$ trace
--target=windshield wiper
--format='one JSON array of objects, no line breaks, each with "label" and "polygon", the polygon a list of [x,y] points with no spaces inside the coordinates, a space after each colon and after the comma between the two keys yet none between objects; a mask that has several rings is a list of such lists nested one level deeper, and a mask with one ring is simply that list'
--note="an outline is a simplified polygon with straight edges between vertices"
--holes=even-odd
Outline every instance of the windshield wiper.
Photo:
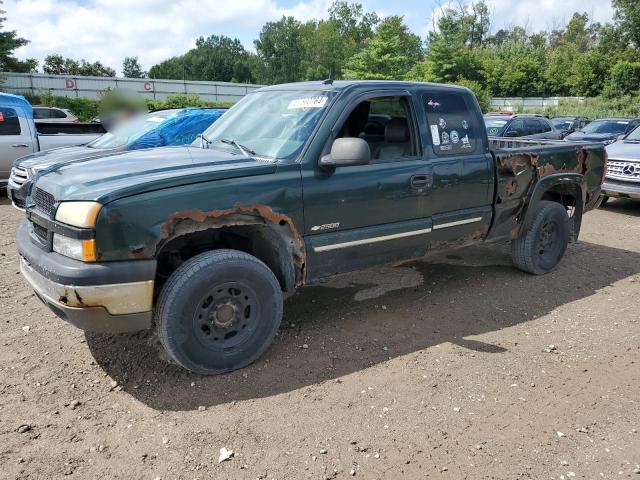
[{"label": "windshield wiper", "polygon": [[221,143],[229,144],[234,146],[240,150],[245,157],[253,160],[253,156],[257,156],[256,152],[249,148],[237,142],[236,140],[223,138],[224,139],[219,139]]},{"label": "windshield wiper", "polygon": [[200,139],[200,148],[204,149],[204,144],[208,145],[212,143],[212,141],[207,138],[203,133],[201,133],[196,136]]}]

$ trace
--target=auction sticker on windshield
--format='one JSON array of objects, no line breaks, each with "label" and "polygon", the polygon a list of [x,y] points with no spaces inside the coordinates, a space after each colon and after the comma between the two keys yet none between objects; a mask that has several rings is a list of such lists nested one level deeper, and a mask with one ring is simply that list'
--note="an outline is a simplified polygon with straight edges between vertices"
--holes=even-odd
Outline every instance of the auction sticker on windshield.
[{"label": "auction sticker on windshield", "polygon": [[323,108],[327,103],[328,97],[324,96],[314,96],[316,97],[311,97],[296,99],[293,100],[289,103],[288,108],[289,110],[296,109],[319,108]]}]

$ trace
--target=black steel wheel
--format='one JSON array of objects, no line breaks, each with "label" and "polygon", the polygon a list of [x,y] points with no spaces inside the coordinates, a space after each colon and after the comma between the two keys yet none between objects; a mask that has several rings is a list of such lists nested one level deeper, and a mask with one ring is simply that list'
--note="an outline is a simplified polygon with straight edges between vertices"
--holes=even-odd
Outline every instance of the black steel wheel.
[{"label": "black steel wheel", "polygon": [[547,273],[554,269],[563,257],[568,244],[570,223],[566,208],[557,202],[541,201],[531,224],[525,227],[521,235],[511,243],[512,258],[517,267],[527,272],[538,275]]},{"label": "black steel wheel", "polygon": [[181,265],[171,276],[160,294],[156,308],[156,327],[162,344],[172,358],[180,365],[194,372],[205,374],[214,374],[227,372],[246,366],[258,358],[267,348],[277,332],[281,321],[283,300],[281,288],[273,272],[259,259],[243,252],[232,250],[217,250],[198,255]]}]

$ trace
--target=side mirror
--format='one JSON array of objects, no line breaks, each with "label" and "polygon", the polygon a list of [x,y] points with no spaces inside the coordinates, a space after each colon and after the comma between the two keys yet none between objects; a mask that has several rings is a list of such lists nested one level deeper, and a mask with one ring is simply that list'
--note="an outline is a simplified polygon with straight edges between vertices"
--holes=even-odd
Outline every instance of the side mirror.
[{"label": "side mirror", "polygon": [[353,137],[337,138],[333,143],[330,154],[323,156],[320,160],[320,166],[334,168],[338,167],[364,165],[370,163],[371,157],[370,149],[368,144],[364,139]]}]

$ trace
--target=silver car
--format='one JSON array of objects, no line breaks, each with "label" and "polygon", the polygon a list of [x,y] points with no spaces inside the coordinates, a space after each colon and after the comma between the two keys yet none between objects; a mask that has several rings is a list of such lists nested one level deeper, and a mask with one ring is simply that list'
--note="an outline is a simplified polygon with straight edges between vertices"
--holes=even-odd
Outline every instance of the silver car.
[{"label": "silver car", "polygon": [[624,198],[628,198],[640,200],[640,128],[639,126],[622,139],[607,146],[608,162],[605,180],[602,186],[603,204],[607,202],[609,197]]}]

